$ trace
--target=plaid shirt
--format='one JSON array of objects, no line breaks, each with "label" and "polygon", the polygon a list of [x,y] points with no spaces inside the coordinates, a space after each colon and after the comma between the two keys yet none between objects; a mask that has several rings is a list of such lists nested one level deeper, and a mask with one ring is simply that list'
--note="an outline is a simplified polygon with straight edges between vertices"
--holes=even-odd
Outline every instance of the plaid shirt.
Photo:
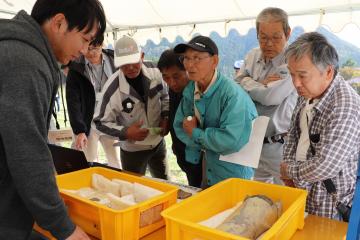
[{"label": "plaid shirt", "polygon": [[[336,187],[338,200],[351,206],[355,188],[358,161],[360,149],[360,97],[342,78],[338,76],[332,82],[319,101],[312,110],[313,120],[309,129],[311,136],[315,134],[319,136],[318,141],[310,138],[310,146],[307,152],[306,161],[296,161],[296,151],[301,132],[300,127],[300,113],[306,103],[306,98],[299,97],[292,117],[290,129],[288,133],[288,139],[284,147],[284,160],[288,165],[287,170],[287,174],[293,181],[296,187],[306,189],[308,192],[306,207],[308,213],[326,217],[333,218],[337,213],[335,203],[323,184],[323,180],[331,178]],[[315,151],[311,151],[312,146]]]}]

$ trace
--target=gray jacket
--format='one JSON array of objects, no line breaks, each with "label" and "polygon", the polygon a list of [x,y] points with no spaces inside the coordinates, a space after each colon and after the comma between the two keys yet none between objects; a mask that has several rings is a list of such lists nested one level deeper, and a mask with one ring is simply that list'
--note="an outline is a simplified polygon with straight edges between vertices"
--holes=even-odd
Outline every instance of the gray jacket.
[{"label": "gray jacket", "polygon": [[144,103],[138,93],[130,86],[121,70],[116,71],[108,80],[105,85],[103,91],[103,98],[99,103],[94,115],[94,121],[98,130],[110,136],[118,137],[120,141],[120,146],[122,150],[133,152],[154,149],[164,137],[149,134],[143,141],[131,141],[126,138],[126,132],[129,126],[138,121],[143,119],[143,127],[159,127],[161,118],[168,117],[169,113],[169,97],[166,83],[163,81],[162,76],[158,68],[150,62],[143,62],[142,69],[144,83],[145,101]]},{"label": "gray jacket", "polygon": [[0,19],[0,28],[0,138],[0,239],[28,239],[34,220],[43,228],[50,231],[57,239],[63,239],[69,236],[74,230],[76,226],[70,220],[63,202],[59,194],[54,175],[54,167],[51,155],[47,145],[47,135],[50,116],[57,88],[59,83],[60,71],[54,55],[47,39],[40,27],[32,18],[22,10],[12,20]]},{"label": "gray jacket", "polygon": [[[255,48],[248,53],[245,59],[245,63],[240,70],[236,78],[236,80],[249,94],[256,105],[257,110],[260,116],[267,116],[271,118],[267,129],[266,136],[271,136],[287,132],[290,126],[290,122],[293,110],[298,96],[296,90],[293,85],[285,60],[284,51],[267,63],[264,61],[261,50],[259,48]],[[262,82],[268,75],[278,74],[281,78],[281,80],[271,83],[265,86]]]}]

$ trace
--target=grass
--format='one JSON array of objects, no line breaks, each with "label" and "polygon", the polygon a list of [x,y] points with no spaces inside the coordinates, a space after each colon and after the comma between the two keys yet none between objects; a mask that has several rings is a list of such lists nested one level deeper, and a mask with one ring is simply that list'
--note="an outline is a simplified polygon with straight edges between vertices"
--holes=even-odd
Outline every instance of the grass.
[{"label": "grass", "polygon": [[[172,145],[172,141],[169,133],[165,138],[167,151],[167,158],[169,170],[170,180],[179,183],[183,184],[187,184],[187,181],[185,173],[181,170],[177,163],[176,158],[172,151],[171,147]],[[64,118],[64,113],[62,104],[61,102],[60,110],[57,114],[58,121],[61,129],[66,128],[70,128],[70,124],[68,120],[65,127]],[[98,158],[100,163],[106,163],[106,159],[104,151],[100,143],[99,145]],[[61,145],[68,147],[71,147],[71,143],[69,140],[69,142],[65,142]],[[145,175],[150,176],[149,170]],[[68,116],[67,119],[69,119]]]}]

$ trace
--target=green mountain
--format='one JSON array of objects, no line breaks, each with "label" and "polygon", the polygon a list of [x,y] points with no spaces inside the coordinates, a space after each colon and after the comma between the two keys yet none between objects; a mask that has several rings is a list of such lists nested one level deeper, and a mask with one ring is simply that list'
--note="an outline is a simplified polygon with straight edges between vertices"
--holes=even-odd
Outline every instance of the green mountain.
[{"label": "green mountain", "polygon": [[[221,37],[217,32],[212,32],[210,36],[218,46],[219,50],[220,63],[219,64],[219,70],[228,77],[232,77],[234,72],[233,65],[236,60],[244,59],[245,55],[253,48],[258,47],[258,43],[256,35],[256,30],[253,28],[248,31],[247,35],[240,35],[237,30],[231,29],[226,37]],[[337,50],[340,57],[340,66],[349,59],[351,59],[356,62],[356,66],[360,66],[360,49],[344,40],[341,39],[334,34],[322,27],[321,27],[316,30],[323,34]],[[144,47],[145,58],[156,62],[163,51],[169,48],[172,48],[178,44],[184,42],[183,37],[177,37],[174,42],[169,42],[167,39],[163,38],[159,44],[156,44],[149,39]],[[295,27],[292,32],[289,42],[292,42],[304,32],[303,28],[299,27]]]}]

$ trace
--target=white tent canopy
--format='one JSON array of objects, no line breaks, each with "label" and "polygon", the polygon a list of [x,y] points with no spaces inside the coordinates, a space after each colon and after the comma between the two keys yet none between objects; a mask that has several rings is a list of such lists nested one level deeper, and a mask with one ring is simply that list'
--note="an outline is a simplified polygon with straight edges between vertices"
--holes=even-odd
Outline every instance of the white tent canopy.
[{"label": "white tent canopy", "polygon": [[[223,36],[227,35],[228,31],[233,28],[237,30],[241,33],[246,33],[248,29],[255,26],[255,17],[262,9],[270,6],[275,7],[280,7],[289,13],[291,26],[302,26],[306,31],[315,30],[319,25],[327,26],[332,32],[339,32],[347,23],[353,23],[360,27],[360,0],[304,0],[300,1],[288,0],[253,0],[249,1],[241,0],[182,0],[180,1],[170,0],[100,0],[104,7],[108,22],[108,32],[115,32],[114,37],[126,34],[130,34],[144,44],[147,39],[151,39],[156,42],[160,41],[162,37],[166,37],[169,41],[173,41],[175,37],[179,35],[188,40],[196,32],[207,36],[212,30]],[[21,9],[30,12],[35,0],[2,0],[0,3],[0,17],[4,18],[8,18]]]}]

